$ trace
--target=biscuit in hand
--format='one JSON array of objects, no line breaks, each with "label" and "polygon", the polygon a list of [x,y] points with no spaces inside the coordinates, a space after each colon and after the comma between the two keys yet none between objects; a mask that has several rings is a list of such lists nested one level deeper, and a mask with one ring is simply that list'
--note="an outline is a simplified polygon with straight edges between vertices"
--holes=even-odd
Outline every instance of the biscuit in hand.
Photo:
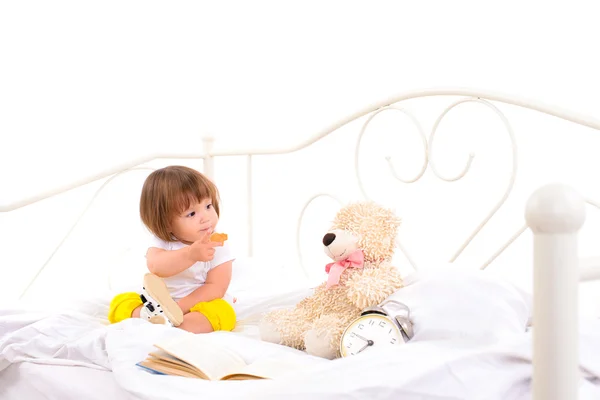
[{"label": "biscuit in hand", "polygon": [[210,240],[214,242],[218,242],[222,244],[228,239],[228,235],[224,233],[214,233],[210,236]]}]

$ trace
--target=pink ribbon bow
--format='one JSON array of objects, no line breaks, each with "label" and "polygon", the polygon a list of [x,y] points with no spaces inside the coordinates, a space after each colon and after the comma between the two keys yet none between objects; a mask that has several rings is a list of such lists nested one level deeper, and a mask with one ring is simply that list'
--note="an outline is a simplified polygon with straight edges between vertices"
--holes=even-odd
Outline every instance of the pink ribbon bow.
[{"label": "pink ribbon bow", "polygon": [[341,276],[345,269],[350,268],[362,268],[364,263],[364,254],[362,250],[357,250],[351,253],[347,259],[327,264],[325,269],[328,274],[328,278],[326,287],[329,288],[332,286],[337,285]]}]

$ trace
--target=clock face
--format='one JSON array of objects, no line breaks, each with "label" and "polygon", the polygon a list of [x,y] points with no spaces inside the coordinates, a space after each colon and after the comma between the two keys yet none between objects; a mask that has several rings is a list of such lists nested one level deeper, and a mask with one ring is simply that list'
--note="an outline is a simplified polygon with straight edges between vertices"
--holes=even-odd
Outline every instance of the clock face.
[{"label": "clock face", "polygon": [[398,327],[388,318],[382,315],[376,314],[370,314],[360,317],[352,322],[346,329],[342,336],[340,347],[340,351],[342,356],[356,355],[357,354],[375,347],[380,348],[384,346],[403,344],[404,340]]}]

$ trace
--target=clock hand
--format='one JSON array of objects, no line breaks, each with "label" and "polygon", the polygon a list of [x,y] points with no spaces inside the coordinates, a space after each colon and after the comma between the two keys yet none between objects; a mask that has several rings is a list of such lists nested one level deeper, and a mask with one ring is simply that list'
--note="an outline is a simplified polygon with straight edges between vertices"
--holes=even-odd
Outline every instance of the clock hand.
[{"label": "clock hand", "polygon": [[373,344],[371,340],[367,339],[360,335],[355,333],[355,336],[362,340],[366,342],[371,342],[370,346],[371,345]]},{"label": "clock hand", "polygon": [[363,351],[368,347],[373,345],[375,343],[371,340],[368,340],[367,344],[366,344],[360,349],[355,353],[357,354]]},{"label": "clock hand", "polygon": [[360,349],[355,353],[357,354],[361,352],[366,349],[369,345],[368,343],[366,344]]}]

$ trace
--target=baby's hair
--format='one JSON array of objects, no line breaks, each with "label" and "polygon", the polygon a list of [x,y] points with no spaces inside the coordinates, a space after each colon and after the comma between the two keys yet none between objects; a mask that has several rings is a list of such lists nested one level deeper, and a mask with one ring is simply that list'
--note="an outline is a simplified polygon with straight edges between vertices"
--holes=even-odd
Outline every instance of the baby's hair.
[{"label": "baby's hair", "polygon": [[140,201],[140,215],[143,223],[154,235],[161,239],[169,242],[175,240],[169,230],[170,222],[174,216],[183,212],[196,202],[200,202],[209,198],[218,216],[219,212],[219,192],[214,183],[203,174],[191,168],[183,166],[167,166],[151,173],[146,179],[142,189]]}]

